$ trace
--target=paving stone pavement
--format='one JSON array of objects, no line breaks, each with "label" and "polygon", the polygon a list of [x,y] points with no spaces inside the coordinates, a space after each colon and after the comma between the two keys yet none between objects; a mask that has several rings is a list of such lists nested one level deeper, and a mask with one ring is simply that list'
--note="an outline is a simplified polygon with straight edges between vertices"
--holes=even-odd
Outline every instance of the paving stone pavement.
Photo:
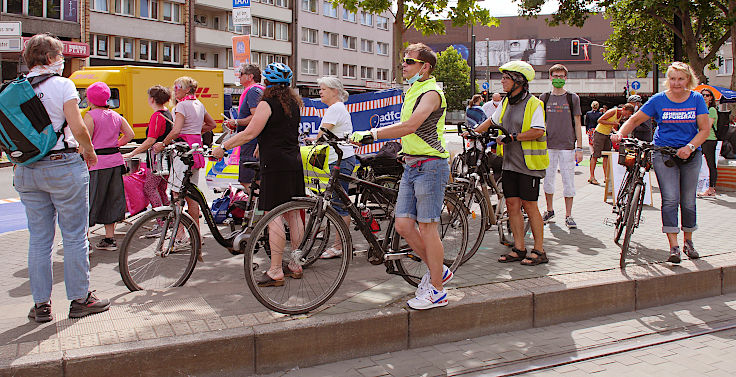
[{"label": "paving stone pavement", "polygon": [[[449,375],[494,376],[529,371],[520,375],[529,376],[648,376],[663,375],[686,376],[736,376],[736,360],[732,357],[736,342],[736,293],[698,300],[550,326],[487,336],[395,352],[387,353],[265,375],[259,377],[353,376],[360,377],[389,376],[445,376]],[[724,327],[731,329],[674,341],[669,341]]]},{"label": "paving stone pavement", "polygon": [[[282,321],[298,320],[304,317],[353,312],[390,306],[402,306],[414,290],[399,277],[386,275],[382,266],[372,266],[363,258],[354,258],[344,282],[335,296],[319,310],[303,316],[287,316],[265,310],[250,294],[243,278],[243,256],[232,256],[210,237],[205,238],[204,262],[198,264],[186,286],[159,291],[129,292],[120,279],[117,252],[92,250],[90,254],[91,274],[91,289],[95,289],[100,297],[110,298],[114,305],[109,312],[75,320],[67,319],[68,306],[63,283],[63,250],[59,244],[53,255],[54,284],[52,298],[53,322],[39,325],[25,318],[32,303],[27,268],[28,234],[26,230],[0,234],[3,262],[0,266],[0,311],[4,314],[0,320],[0,358],[13,360],[36,354],[170,337]],[[550,264],[531,267],[496,263],[497,257],[509,249],[499,244],[494,230],[487,232],[481,250],[467,263],[460,268],[449,288],[451,301],[461,300],[454,288],[471,287],[480,293],[493,291],[496,286],[525,288],[532,284],[562,284],[603,278],[618,271],[619,248],[612,242],[612,228],[604,224],[604,219],[612,217],[610,204],[603,202],[603,187],[586,184],[587,167],[576,167],[577,192],[573,214],[580,229],[567,230],[560,216],[545,228],[545,248],[550,258]],[[636,251],[626,272],[629,276],[667,274],[713,263],[731,263],[735,265],[733,226],[736,192],[698,200],[699,229],[695,236],[695,244],[704,258],[696,262],[685,260],[680,268],[665,264],[667,246],[665,237],[660,233],[659,198],[655,188],[654,207],[647,207],[643,212],[644,224],[635,232],[632,244]],[[557,213],[564,214],[563,199],[559,194],[555,200]],[[92,233],[91,243],[95,244],[103,236],[100,230]],[[117,231],[120,241],[128,225],[123,224]],[[356,237],[356,250],[366,243],[361,237]],[[562,185],[558,175],[557,186],[560,192]]]}]

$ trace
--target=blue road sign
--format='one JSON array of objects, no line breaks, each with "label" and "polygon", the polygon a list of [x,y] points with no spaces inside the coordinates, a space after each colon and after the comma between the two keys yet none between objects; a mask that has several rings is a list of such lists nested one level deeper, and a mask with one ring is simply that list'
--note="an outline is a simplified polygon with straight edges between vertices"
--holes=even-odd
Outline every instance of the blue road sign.
[{"label": "blue road sign", "polygon": [[488,90],[489,88],[489,84],[488,82],[484,82],[482,85],[482,87],[484,90]]},{"label": "blue road sign", "polygon": [[641,87],[641,83],[638,81],[633,81],[631,84],[631,88],[634,90],[639,90]]},{"label": "blue road sign", "polygon": [[250,5],[250,0],[233,0],[233,8],[244,7],[249,7]]}]

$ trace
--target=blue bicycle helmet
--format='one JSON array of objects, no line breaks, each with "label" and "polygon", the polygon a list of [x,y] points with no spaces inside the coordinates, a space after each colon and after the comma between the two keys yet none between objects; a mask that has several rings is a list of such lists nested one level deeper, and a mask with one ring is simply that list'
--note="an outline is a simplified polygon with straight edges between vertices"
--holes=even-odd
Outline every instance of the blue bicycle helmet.
[{"label": "blue bicycle helmet", "polygon": [[293,76],[292,70],[286,65],[279,62],[275,62],[270,64],[264,69],[263,74],[264,78],[272,84],[280,84],[278,83],[290,84],[291,80]]}]

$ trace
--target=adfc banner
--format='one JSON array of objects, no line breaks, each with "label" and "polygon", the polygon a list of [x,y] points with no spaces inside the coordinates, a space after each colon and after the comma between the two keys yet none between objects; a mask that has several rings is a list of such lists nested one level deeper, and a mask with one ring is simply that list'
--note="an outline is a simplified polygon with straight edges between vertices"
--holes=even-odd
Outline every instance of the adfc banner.
[{"label": "adfc banner", "polygon": [[[401,107],[403,100],[403,93],[399,88],[380,91],[351,95],[345,105],[351,116],[354,131],[361,131],[388,126],[399,122]],[[237,184],[238,173],[239,147],[229,151],[229,156],[218,162],[207,161],[206,170],[206,180],[209,188],[223,188],[231,184]],[[315,136],[318,132],[321,121],[327,106],[318,99],[303,98],[304,106],[301,111],[300,133]],[[355,153],[364,154],[377,152],[388,139],[376,143],[358,148]],[[313,147],[302,147],[304,149]],[[303,158],[305,153],[303,149]]]}]

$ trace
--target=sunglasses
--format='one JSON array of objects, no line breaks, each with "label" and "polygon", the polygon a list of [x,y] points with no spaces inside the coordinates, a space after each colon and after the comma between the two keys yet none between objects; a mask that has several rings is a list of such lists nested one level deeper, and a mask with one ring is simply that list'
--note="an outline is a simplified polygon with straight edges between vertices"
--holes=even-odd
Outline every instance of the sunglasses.
[{"label": "sunglasses", "polygon": [[408,65],[412,65],[418,63],[425,63],[427,62],[418,59],[410,58],[404,58],[402,61]]}]

